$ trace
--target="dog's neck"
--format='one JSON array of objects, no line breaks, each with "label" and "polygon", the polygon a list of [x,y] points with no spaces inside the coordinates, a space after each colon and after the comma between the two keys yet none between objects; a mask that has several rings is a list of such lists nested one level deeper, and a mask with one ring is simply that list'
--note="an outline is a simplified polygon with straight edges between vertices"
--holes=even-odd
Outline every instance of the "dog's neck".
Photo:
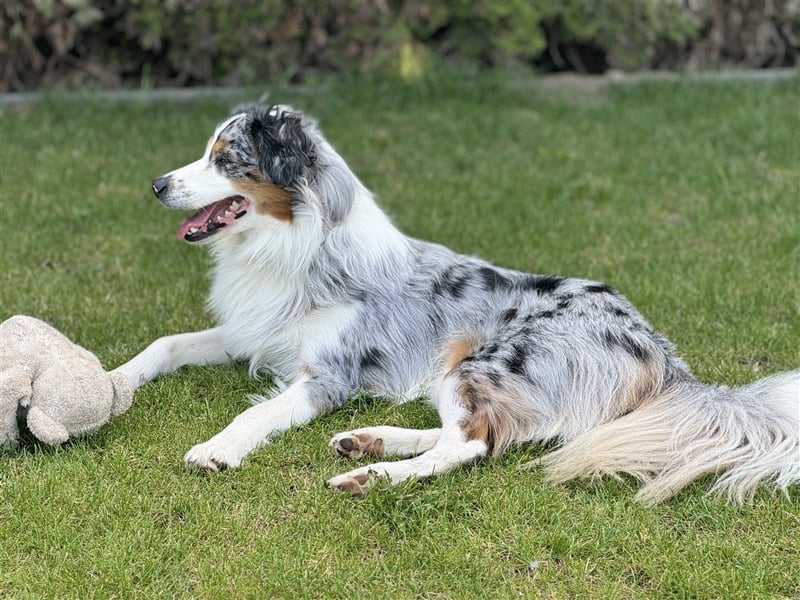
[{"label": "dog's neck", "polygon": [[214,285],[209,296],[209,307],[219,320],[224,322],[228,317],[232,304],[245,298],[252,302],[256,296],[275,319],[294,320],[316,307],[344,304],[361,298],[371,289],[394,286],[410,277],[413,270],[408,255],[412,250],[410,240],[399,231],[375,202],[370,192],[359,183],[354,189],[353,201],[345,217],[336,224],[329,227],[321,214],[301,213],[292,223],[281,223],[265,231],[250,229],[241,234],[222,238],[211,246],[215,264]]}]

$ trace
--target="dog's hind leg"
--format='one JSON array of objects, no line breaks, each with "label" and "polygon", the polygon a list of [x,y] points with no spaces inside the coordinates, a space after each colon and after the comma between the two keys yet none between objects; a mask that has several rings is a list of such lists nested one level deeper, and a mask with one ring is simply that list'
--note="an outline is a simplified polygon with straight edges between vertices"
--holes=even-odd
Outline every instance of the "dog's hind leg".
[{"label": "dog's hind leg", "polygon": [[462,403],[458,392],[457,381],[454,377],[446,377],[437,391],[437,403],[442,421],[442,428],[438,437],[431,449],[416,457],[398,461],[375,463],[334,477],[328,481],[328,486],[357,495],[364,493],[370,475],[385,477],[394,485],[410,478],[420,479],[444,473],[460,465],[469,463],[487,454],[488,446],[484,441],[477,439],[469,439],[463,425],[468,414]]},{"label": "dog's hind leg", "polygon": [[377,426],[358,429],[337,434],[330,441],[329,445],[341,456],[353,459],[357,459],[365,455],[376,457],[386,455],[398,456],[405,458],[418,455],[433,448],[441,434],[441,428],[422,430],[410,429],[388,426]]}]

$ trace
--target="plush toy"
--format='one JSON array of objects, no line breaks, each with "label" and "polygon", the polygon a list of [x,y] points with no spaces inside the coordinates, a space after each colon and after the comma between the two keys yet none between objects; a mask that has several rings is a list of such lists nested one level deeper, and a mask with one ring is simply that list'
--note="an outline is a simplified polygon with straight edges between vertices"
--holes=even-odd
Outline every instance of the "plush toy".
[{"label": "plush toy", "polygon": [[69,438],[96,431],[109,420],[110,416],[122,414],[132,403],[133,391],[126,377],[122,374],[105,372],[97,357],[42,321],[28,316],[16,315],[0,323],[0,446],[14,446],[19,440],[18,415],[25,417],[31,433],[41,442],[52,445],[65,443]]}]

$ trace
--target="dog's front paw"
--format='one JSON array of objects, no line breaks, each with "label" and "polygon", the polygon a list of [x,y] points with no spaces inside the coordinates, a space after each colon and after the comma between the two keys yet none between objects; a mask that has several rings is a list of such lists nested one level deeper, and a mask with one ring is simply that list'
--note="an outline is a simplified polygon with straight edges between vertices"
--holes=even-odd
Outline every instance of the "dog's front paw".
[{"label": "dog's front paw", "polygon": [[236,468],[240,466],[242,458],[232,449],[228,446],[212,439],[206,442],[196,445],[189,450],[184,457],[184,461],[188,467],[192,468],[208,470],[215,472],[230,468]]},{"label": "dog's front paw", "polygon": [[357,431],[345,432],[338,434],[331,439],[329,444],[340,456],[353,459],[358,459],[364,455],[377,456],[381,456],[384,451],[384,443],[381,438],[377,438],[365,431]]}]

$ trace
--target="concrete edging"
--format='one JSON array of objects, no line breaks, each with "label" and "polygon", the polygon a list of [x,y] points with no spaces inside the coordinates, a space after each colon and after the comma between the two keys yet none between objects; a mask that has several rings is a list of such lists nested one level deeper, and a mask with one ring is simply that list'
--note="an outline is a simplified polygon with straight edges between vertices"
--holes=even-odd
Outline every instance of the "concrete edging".
[{"label": "concrete edging", "polygon": [[[614,71],[601,75],[584,75],[572,73],[554,74],[511,81],[511,86],[548,91],[582,91],[586,93],[602,92],[613,86],[658,82],[707,82],[711,81],[728,82],[772,82],[796,79],[800,82],[800,68],[781,68],[779,69],[704,71],[690,72],[665,72],[653,71],[629,73]],[[186,102],[203,98],[216,98],[233,100],[251,98],[260,91],[258,87],[226,87],[163,88],[56,92],[15,92],[0,94],[0,107],[34,104],[40,102],[50,94],[73,99],[99,99],[111,102],[145,102],[165,101]],[[320,90],[299,85],[294,91],[303,90],[309,93]],[[269,97],[269,91],[261,91],[261,101]]]}]

